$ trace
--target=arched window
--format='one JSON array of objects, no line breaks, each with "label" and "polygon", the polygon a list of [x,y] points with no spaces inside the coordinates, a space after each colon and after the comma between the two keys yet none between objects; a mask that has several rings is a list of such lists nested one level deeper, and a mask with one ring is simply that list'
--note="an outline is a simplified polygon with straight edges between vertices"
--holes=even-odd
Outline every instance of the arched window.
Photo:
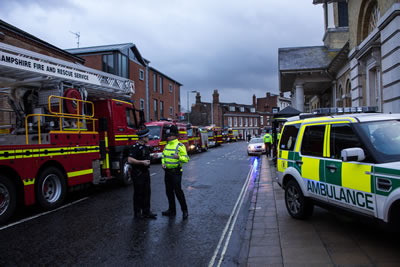
[{"label": "arched window", "polygon": [[376,0],[368,0],[363,3],[363,4],[360,11],[360,16],[359,16],[361,19],[360,23],[361,23],[359,30],[360,30],[361,38],[359,41],[360,44],[377,26],[378,21],[380,17],[380,11]]},{"label": "arched window", "polygon": [[337,90],[337,97],[336,95],[337,103],[337,107],[343,107],[343,89],[341,85],[340,84]]}]

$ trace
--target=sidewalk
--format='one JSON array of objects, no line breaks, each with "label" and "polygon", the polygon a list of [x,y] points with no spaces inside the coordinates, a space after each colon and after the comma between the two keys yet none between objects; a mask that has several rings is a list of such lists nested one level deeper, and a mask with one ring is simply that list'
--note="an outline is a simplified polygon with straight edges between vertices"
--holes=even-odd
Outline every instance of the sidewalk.
[{"label": "sidewalk", "polygon": [[369,225],[361,222],[362,219],[351,218],[316,207],[313,216],[307,220],[295,220],[290,217],[285,207],[284,192],[275,181],[276,171],[272,162],[262,155],[259,176],[256,182],[247,225],[248,230],[249,246],[247,261],[247,266],[342,266],[400,266],[400,244],[398,237],[389,235],[374,225]]}]

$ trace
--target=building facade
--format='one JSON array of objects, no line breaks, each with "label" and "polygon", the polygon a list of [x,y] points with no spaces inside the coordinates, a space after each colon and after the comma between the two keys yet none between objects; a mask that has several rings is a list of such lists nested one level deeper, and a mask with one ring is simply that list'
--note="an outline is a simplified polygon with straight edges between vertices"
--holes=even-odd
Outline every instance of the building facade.
[{"label": "building facade", "polygon": [[[322,4],[324,12],[325,33],[323,37],[324,46],[285,48],[279,48],[279,69],[281,92],[292,92],[293,106],[301,111],[309,111],[314,108],[323,107],[342,107],[375,106],[382,112],[400,112],[400,0],[354,0],[350,1],[314,0],[313,4]],[[295,56],[301,59],[295,62],[290,59]]]},{"label": "building facade", "polygon": [[86,66],[127,78],[135,82],[135,93],[132,97],[136,107],[145,111],[145,116],[147,121],[155,121],[163,118],[178,119],[178,114],[180,111],[180,87],[183,85],[158,70],[150,66],[150,61],[142,57],[136,45],[129,43],[121,44],[100,46],[69,49],[67,51],[84,59]]}]

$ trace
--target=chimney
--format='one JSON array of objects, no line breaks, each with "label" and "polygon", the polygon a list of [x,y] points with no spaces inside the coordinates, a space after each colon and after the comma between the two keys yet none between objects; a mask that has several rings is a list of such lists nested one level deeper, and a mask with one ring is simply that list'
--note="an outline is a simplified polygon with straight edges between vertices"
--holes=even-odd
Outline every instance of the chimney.
[{"label": "chimney", "polygon": [[201,99],[200,92],[197,92],[196,95],[196,104],[197,104],[201,103]]},{"label": "chimney", "polygon": [[270,92],[269,93],[268,91],[266,95],[268,99],[270,96]]},{"label": "chimney", "polygon": [[253,95],[253,105],[255,108],[256,104],[256,97],[254,93]]},{"label": "chimney", "polygon": [[217,89],[215,89],[213,93],[213,103],[219,103],[219,94]]}]

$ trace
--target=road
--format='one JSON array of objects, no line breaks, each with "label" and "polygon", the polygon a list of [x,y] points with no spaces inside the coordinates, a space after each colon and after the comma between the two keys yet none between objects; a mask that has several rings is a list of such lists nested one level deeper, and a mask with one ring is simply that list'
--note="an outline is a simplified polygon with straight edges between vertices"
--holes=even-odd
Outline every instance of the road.
[{"label": "road", "polygon": [[[151,166],[152,192],[152,211],[158,214],[158,220],[133,220],[132,187],[121,187],[113,183],[74,194],[65,207],[54,212],[44,214],[34,208],[26,208],[14,218],[15,225],[3,226],[0,231],[0,266],[23,265],[60,265],[161,266],[207,266],[211,263],[216,262],[224,255],[224,264],[236,265],[243,261],[241,246],[249,209],[252,190],[252,180],[249,176],[255,157],[247,157],[245,141],[223,145],[200,154],[192,155],[189,163],[185,165],[182,183],[189,208],[189,219],[183,222],[178,202],[178,215],[172,219],[161,216],[161,211],[167,209],[167,201],[164,188],[164,173],[159,163]],[[233,212],[240,203],[242,208],[234,216]]]}]

